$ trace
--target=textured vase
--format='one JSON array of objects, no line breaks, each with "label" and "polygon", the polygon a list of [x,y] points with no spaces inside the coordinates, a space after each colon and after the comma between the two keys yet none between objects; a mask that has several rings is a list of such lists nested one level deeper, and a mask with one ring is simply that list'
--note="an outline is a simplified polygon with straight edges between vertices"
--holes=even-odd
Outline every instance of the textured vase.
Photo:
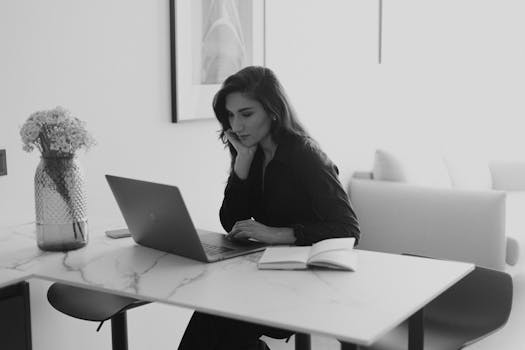
[{"label": "textured vase", "polygon": [[40,249],[48,251],[65,251],[80,248],[86,245],[88,241],[88,232],[86,202],[86,198],[84,190],[84,179],[82,171],[75,157],[56,157],[50,158],[42,157],[35,173],[35,201],[37,244]]}]

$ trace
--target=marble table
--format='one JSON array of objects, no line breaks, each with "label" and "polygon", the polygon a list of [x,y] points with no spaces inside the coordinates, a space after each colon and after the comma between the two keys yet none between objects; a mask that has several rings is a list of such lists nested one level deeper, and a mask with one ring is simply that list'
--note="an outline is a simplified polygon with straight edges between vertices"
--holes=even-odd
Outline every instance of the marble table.
[{"label": "marble table", "polygon": [[27,280],[32,275],[29,273],[7,269],[0,269],[0,288],[10,285],[15,284],[19,282]]},{"label": "marble table", "polygon": [[286,271],[258,270],[256,264],[262,253],[253,254],[208,264],[136,245],[131,238],[111,239],[104,236],[104,230],[115,227],[102,226],[90,228],[90,243],[85,248],[64,253],[40,251],[36,246],[34,223],[18,226],[0,228],[0,283],[34,277],[137,298],[185,307],[209,313],[293,330],[302,333],[330,336],[349,343],[368,346],[406,319],[416,314],[430,301],[473,270],[473,264],[437,260],[358,250],[358,268],[355,273],[330,270]]}]

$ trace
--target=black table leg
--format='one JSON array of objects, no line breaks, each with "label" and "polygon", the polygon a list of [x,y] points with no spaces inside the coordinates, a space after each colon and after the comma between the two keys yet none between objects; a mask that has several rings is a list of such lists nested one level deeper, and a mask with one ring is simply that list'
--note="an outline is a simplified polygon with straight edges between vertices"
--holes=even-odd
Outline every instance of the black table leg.
[{"label": "black table leg", "polygon": [[341,342],[341,350],[358,350],[361,348],[358,345],[350,343]]},{"label": "black table leg", "polygon": [[112,350],[128,350],[127,324],[127,320],[126,311],[114,315],[111,319],[112,346]]},{"label": "black table leg", "polygon": [[296,333],[295,336],[295,350],[310,350],[311,348],[311,338],[309,334],[300,333]]},{"label": "black table leg", "polygon": [[423,313],[423,309],[421,309],[415,313],[409,318],[408,343],[408,350],[419,350],[423,349],[424,345],[424,326]]}]

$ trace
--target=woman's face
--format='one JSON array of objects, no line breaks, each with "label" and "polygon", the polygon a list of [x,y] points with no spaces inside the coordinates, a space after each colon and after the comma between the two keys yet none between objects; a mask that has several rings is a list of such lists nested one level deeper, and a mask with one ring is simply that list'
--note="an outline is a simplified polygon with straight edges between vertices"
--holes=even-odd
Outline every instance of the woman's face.
[{"label": "woman's face", "polygon": [[239,92],[235,92],[227,95],[225,101],[225,107],[228,112],[231,129],[237,136],[242,144],[247,147],[251,147],[270,140],[271,119],[266,112],[261,104],[257,101],[247,97],[243,94]]}]

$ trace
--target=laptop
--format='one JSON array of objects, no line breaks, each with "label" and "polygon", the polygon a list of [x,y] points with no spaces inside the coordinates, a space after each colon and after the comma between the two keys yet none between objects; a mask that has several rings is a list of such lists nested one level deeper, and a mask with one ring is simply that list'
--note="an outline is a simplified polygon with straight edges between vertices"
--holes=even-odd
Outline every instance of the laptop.
[{"label": "laptop", "polygon": [[195,229],[179,189],[175,186],[166,185],[110,175],[105,175],[106,178],[121,211],[132,237],[137,244],[162,251],[204,262],[212,262],[260,251],[265,249],[266,244],[249,240],[237,241],[228,240],[225,235],[220,233]]}]

